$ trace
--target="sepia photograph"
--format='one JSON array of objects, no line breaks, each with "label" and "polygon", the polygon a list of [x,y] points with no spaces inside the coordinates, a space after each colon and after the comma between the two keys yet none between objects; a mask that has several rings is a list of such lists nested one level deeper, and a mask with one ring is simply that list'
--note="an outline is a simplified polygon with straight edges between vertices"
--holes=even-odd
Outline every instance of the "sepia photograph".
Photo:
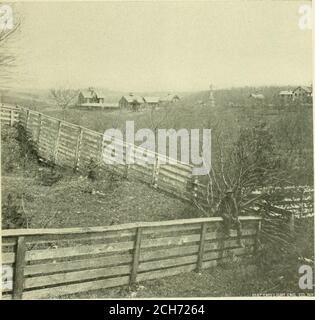
[{"label": "sepia photograph", "polygon": [[[313,93],[312,35],[313,19],[312,1],[16,1],[0,3],[0,99],[1,147],[1,300],[70,300],[122,299],[126,300],[165,299],[288,299],[311,299],[315,298],[314,224]],[[108,315],[143,315],[144,309],[130,309],[114,304]],[[174,309],[176,314],[204,314],[203,304]],[[156,314],[171,314],[173,310],[157,306]]]}]

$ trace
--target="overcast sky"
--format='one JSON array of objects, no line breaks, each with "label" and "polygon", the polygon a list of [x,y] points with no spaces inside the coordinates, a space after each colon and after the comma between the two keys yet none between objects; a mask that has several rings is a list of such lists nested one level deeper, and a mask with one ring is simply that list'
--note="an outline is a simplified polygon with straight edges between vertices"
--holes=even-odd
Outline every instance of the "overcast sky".
[{"label": "overcast sky", "polygon": [[277,84],[286,85],[309,84],[312,78],[311,31],[299,29],[298,24],[299,15],[298,10],[300,4],[309,2],[246,1],[212,2],[125,2],[89,3],[85,2],[67,3],[30,3],[18,4],[16,8],[22,20],[21,31],[18,35],[18,86],[42,88],[65,86],[78,87],[94,86],[124,91],[162,91],[167,90],[182,91],[207,89],[211,82],[215,87],[272,85]]}]

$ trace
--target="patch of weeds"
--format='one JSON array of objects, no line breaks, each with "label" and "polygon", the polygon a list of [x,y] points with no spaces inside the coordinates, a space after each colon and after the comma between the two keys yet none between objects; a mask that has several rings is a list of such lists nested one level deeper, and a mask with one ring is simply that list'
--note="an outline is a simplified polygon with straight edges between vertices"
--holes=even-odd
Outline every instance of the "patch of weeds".
[{"label": "patch of weeds", "polygon": [[15,197],[15,198],[9,193],[7,197],[5,202],[2,205],[2,228],[4,229],[25,228],[27,227],[27,219],[24,213],[22,205],[17,205],[17,203],[22,200]]}]

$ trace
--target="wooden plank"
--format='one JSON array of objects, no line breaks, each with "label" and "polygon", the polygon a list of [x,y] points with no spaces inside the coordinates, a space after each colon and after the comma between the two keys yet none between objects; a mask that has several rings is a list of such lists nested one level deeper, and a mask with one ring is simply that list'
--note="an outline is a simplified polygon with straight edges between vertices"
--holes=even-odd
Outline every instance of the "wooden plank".
[{"label": "wooden plank", "polygon": [[14,110],[11,110],[10,113],[10,126],[14,126],[13,125],[15,121],[14,114]]},{"label": "wooden plank", "polygon": [[255,255],[258,251],[259,247],[259,241],[261,229],[261,222],[260,220],[257,224],[256,235],[255,240],[254,251]]},{"label": "wooden plank", "polygon": [[109,279],[99,280],[84,282],[76,284],[70,284],[63,286],[59,286],[54,288],[50,288],[35,290],[28,291],[23,293],[23,299],[35,299],[56,297],[64,295],[72,294],[89,291],[93,290],[102,289],[120,286],[127,285],[129,282],[129,276],[120,277]]},{"label": "wooden plank", "polygon": [[[143,229],[142,233],[144,234],[142,235],[159,235],[162,233],[170,233],[186,231],[195,231],[200,229],[200,224],[193,224],[189,225],[180,225],[161,227],[160,226],[150,227]],[[213,223],[213,228],[214,227],[218,225],[220,223]],[[212,226],[212,224],[210,225],[209,223],[209,227]]]},{"label": "wooden plank", "polygon": [[130,285],[134,284],[136,281],[136,279],[138,271],[139,261],[141,246],[141,241],[142,229],[139,227],[138,227],[136,232],[136,236],[134,246],[133,260],[131,272],[130,277]]},{"label": "wooden plank", "polygon": [[[199,250],[199,245],[191,245],[189,246],[180,246],[172,248],[166,249],[168,250],[163,249],[155,250],[142,250],[140,257],[140,262],[152,261],[153,260],[165,259],[171,257],[176,257],[193,255],[197,257]],[[209,259],[209,255],[219,249],[219,242],[205,243],[204,256],[203,260]],[[239,247],[237,240],[227,240],[225,250],[231,250]],[[246,246],[250,246],[254,244],[254,239],[250,238],[246,239],[242,238]]]},{"label": "wooden plank", "polygon": [[88,269],[109,266],[116,266],[120,264],[128,264],[132,262],[132,254],[121,254],[119,255],[112,255],[104,257],[96,258],[90,258],[79,260],[74,260],[62,262],[38,264],[30,265],[25,266],[25,273],[24,271],[25,276],[29,275],[44,274],[50,273],[71,271],[75,271],[83,269]]},{"label": "wooden plank", "polygon": [[54,150],[53,155],[54,153],[53,159],[54,163],[57,163],[58,159],[58,155],[59,141],[61,128],[62,124],[61,126],[61,121],[58,122],[58,126],[57,135],[55,141]]},{"label": "wooden plank", "polygon": [[26,117],[25,130],[29,129],[28,128],[28,123],[30,114],[30,110],[27,109],[26,113]]},{"label": "wooden plank", "polygon": [[75,154],[73,149],[69,148],[65,148],[65,147],[59,144],[58,150],[58,154],[61,153],[65,155],[70,157],[71,159],[74,158]]},{"label": "wooden plank", "polygon": [[22,236],[18,238],[16,253],[16,258],[14,267],[13,280],[13,299],[22,299],[22,297],[24,286],[24,276],[25,256],[26,252],[25,237]]},{"label": "wooden plank", "polygon": [[38,128],[36,142],[38,146],[39,144],[41,131],[42,127],[41,114],[39,114],[38,119]]},{"label": "wooden plank", "polygon": [[[29,244],[35,244],[33,243],[41,244],[45,244],[53,242],[59,244],[63,242],[69,243],[69,241],[73,242],[75,245],[77,241],[82,241],[87,242],[85,241],[94,242],[100,240],[114,242],[119,239],[120,241],[124,238],[131,238],[135,236],[135,229],[124,229],[117,232],[117,230],[92,233],[71,233],[62,235],[62,237],[58,234],[48,234],[43,237],[43,236],[37,234],[33,235],[29,235],[27,239]],[[5,238],[6,241],[10,241],[10,238]]]},{"label": "wooden plank", "polygon": [[77,143],[77,141],[70,140],[66,139],[60,135],[59,143],[64,145],[67,146],[72,147],[72,148],[76,147]]},{"label": "wooden plank", "polygon": [[14,263],[15,261],[15,253],[2,253],[1,256],[1,260],[2,264],[7,264]]},{"label": "wooden plank", "polygon": [[77,170],[78,168],[79,160],[80,156],[81,142],[82,142],[83,130],[81,127],[78,135],[76,147],[75,152],[74,169]]},{"label": "wooden plank", "polygon": [[142,250],[140,256],[140,262],[145,262],[145,261],[161,259],[170,257],[175,256],[191,255],[199,253],[198,252],[199,246],[197,245],[192,245],[190,246],[181,246],[167,249],[167,250],[163,249],[155,250],[148,250],[146,251]]},{"label": "wooden plank", "polygon": [[168,269],[154,271],[139,273],[137,279],[138,282],[146,280],[156,279],[171,276],[177,275],[177,274],[189,272],[194,270],[195,268],[195,263],[189,265],[177,267],[168,268]]},{"label": "wooden plank", "polygon": [[182,265],[186,265],[192,263],[196,264],[198,257],[197,255],[189,255],[191,256],[186,256],[168,259],[158,260],[147,262],[142,262],[139,266],[139,272],[162,269],[175,266]]},{"label": "wooden plank", "polygon": [[200,238],[199,247],[198,257],[196,269],[199,273],[202,268],[203,259],[204,249],[206,235],[207,229],[207,224],[205,223],[203,223],[201,227],[201,234]]},{"label": "wooden plank", "polygon": [[187,178],[179,176],[181,175],[176,174],[163,170],[162,166],[160,169],[160,174],[165,180],[170,181],[175,181],[177,183],[182,184],[186,186],[187,182]]},{"label": "wooden plank", "polygon": [[[153,227],[180,226],[194,224],[199,224],[205,222],[211,223],[216,222],[221,222],[224,220],[220,217],[210,217],[208,218],[200,218],[186,219],[170,220],[151,222],[140,222],[124,224],[110,226],[96,227],[65,228],[47,229],[44,228],[40,229],[16,229],[2,230],[2,237],[9,237],[39,235],[39,236],[50,235],[78,234],[83,234],[104,232],[131,229],[139,227]],[[260,221],[262,217],[256,216],[240,216],[238,220],[242,221],[242,225],[247,221]]]},{"label": "wooden plank", "polygon": [[40,250],[36,250],[28,251],[26,255],[26,261],[41,260],[51,259],[58,258],[66,258],[68,257],[79,256],[97,254],[101,254],[111,252],[127,251],[133,248],[134,242],[128,241],[129,242],[113,243],[108,244],[86,245],[75,247],[69,247],[53,249],[47,250],[48,249]]},{"label": "wooden plank", "polygon": [[71,282],[80,282],[84,280],[91,280],[99,278],[103,278],[107,277],[129,275],[131,269],[131,265],[126,265],[122,266],[109,267],[96,269],[90,269],[81,271],[77,271],[65,273],[60,273],[51,275],[32,277],[25,279],[25,289],[55,285],[63,284]]}]

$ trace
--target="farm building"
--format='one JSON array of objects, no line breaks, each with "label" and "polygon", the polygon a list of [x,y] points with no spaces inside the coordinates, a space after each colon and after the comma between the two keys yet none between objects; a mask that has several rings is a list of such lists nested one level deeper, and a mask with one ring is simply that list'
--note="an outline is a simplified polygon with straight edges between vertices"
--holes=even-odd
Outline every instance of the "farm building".
[{"label": "farm building", "polygon": [[119,107],[123,109],[126,109],[137,110],[142,107],[144,106],[145,102],[143,98],[143,97],[135,95],[131,93],[131,94],[123,96],[119,101]]},{"label": "farm building", "polygon": [[292,93],[292,97],[293,101],[298,101],[307,103],[311,103],[312,101],[312,87],[302,86],[300,86],[295,89],[294,89]]},{"label": "farm building", "polygon": [[293,92],[290,90],[284,90],[279,92],[279,96],[281,100],[281,101],[286,103],[291,101],[292,99]]},{"label": "farm building", "polygon": [[166,102],[174,103],[180,100],[179,96],[174,94],[168,94],[168,95],[160,99],[160,101],[165,103]]},{"label": "farm building", "polygon": [[95,90],[91,88],[87,89],[89,90],[83,90],[79,92],[77,107],[88,109],[100,110],[107,109],[115,109],[119,108],[119,107],[118,103],[111,103],[105,102],[105,95],[100,92]]},{"label": "farm building", "polygon": [[119,101],[119,107],[125,109],[137,110],[141,108],[149,107],[153,108],[158,106],[161,103],[173,103],[179,101],[179,99],[178,95],[169,94],[163,98],[162,98],[155,96],[141,96],[130,93],[129,95],[126,95],[122,97]]},{"label": "farm building", "polygon": [[156,107],[158,106],[160,102],[160,98],[158,97],[143,97],[143,98],[145,102],[146,106],[152,107]]},{"label": "farm building", "polygon": [[89,89],[80,91],[78,97],[78,106],[80,106],[84,104],[91,104],[89,103],[96,104],[94,103],[99,104],[104,103],[104,95],[100,94],[102,93],[96,92],[93,88],[89,88]]}]

